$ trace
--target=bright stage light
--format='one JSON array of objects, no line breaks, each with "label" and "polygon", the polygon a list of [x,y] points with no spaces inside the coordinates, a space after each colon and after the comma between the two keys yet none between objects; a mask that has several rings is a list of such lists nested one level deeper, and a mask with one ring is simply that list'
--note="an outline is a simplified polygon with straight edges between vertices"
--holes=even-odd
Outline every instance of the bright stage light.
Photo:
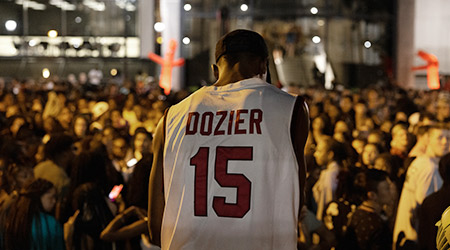
[{"label": "bright stage light", "polygon": [[116,76],[118,72],[117,69],[114,68],[110,70],[111,77],[112,76]]},{"label": "bright stage light", "polygon": [[186,11],[190,11],[192,8],[191,4],[185,4],[184,7],[185,12]]},{"label": "bright stage light", "polygon": [[318,8],[314,7],[313,6],[310,10],[310,12],[314,15],[318,13]]},{"label": "bright stage light", "polygon": [[17,22],[13,20],[7,20],[5,23],[5,28],[9,31],[14,31],[17,27]]},{"label": "bright stage light", "polygon": [[155,31],[160,32],[164,31],[165,27],[165,24],[161,22],[156,22],[154,25],[154,27]]},{"label": "bright stage light", "polygon": [[316,44],[317,44],[321,42],[321,38],[319,36],[315,36],[312,38],[312,42]]},{"label": "bright stage light", "polygon": [[42,71],[42,75],[45,79],[49,78],[50,74],[50,72],[48,68],[44,68]]},{"label": "bright stage light", "polygon": [[364,43],[364,47],[368,49],[372,46],[372,43],[369,41],[365,41]]},{"label": "bright stage light", "polygon": [[187,45],[190,44],[191,41],[189,37],[184,37],[182,40],[183,44]]},{"label": "bright stage light", "polygon": [[241,11],[246,12],[249,8],[250,7],[246,4],[242,4],[240,7]]},{"label": "bright stage light", "polygon": [[56,38],[58,36],[58,32],[55,30],[49,30],[47,34],[48,36],[48,37],[52,38]]}]

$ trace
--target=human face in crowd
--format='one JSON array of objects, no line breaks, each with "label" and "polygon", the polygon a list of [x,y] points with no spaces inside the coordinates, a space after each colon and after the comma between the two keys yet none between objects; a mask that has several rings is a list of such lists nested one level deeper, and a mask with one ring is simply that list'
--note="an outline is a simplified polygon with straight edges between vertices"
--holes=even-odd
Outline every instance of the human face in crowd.
[{"label": "human face in crowd", "polygon": [[313,120],[312,127],[313,131],[320,131],[320,133],[323,129],[325,125],[325,124],[321,117],[318,117]]},{"label": "human face in crowd", "polygon": [[49,213],[52,212],[53,208],[55,207],[56,201],[56,190],[54,187],[50,189],[45,193],[41,196],[41,201],[42,207],[44,211]]},{"label": "human face in crowd", "polygon": [[380,157],[379,157],[375,160],[373,168],[379,170],[384,171],[390,173],[390,167],[384,158]]},{"label": "human face in crowd", "polygon": [[310,110],[310,117],[313,119],[319,116],[320,114],[319,107],[316,105],[311,105],[309,112]]},{"label": "human face in crowd", "polygon": [[126,155],[128,147],[127,148],[126,141],[122,138],[117,138],[113,140],[112,151],[113,157],[119,159],[124,159]]},{"label": "human face in crowd", "polygon": [[380,207],[384,209],[391,210],[391,211],[386,211],[390,214],[392,211],[394,209],[397,192],[395,184],[391,181],[391,180],[387,179],[386,180],[379,183],[377,187],[377,191],[375,199],[375,201]]},{"label": "human face in crowd", "polygon": [[340,111],[337,106],[333,105],[329,105],[328,110],[328,114],[331,119],[338,119],[339,115],[340,115]]},{"label": "human face in crowd", "polygon": [[15,176],[15,180],[18,188],[21,188],[25,186],[25,185],[33,180],[34,180],[34,173],[32,168],[30,167],[21,167],[19,171]]},{"label": "human face in crowd", "polygon": [[383,143],[382,142],[382,139],[380,135],[377,133],[370,133],[367,139],[368,143],[379,144]]},{"label": "human face in crowd", "polygon": [[367,110],[366,105],[362,103],[358,103],[356,104],[354,109],[356,114],[359,115],[365,115],[365,114]]},{"label": "human face in crowd", "polygon": [[352,141],[352,146],[358,154],[362,154],[365,144],[366,143],[362,140],[356,139]]},{"label": "human face in crowd", "polygon": [[409,143],[408,136],[408,132],[406,128],[398,126],[395,126],[392,131],[392,140],[395,144],[396,145],[402,148],[406,148],[407,147]]},{"label": "human face in crowd", "polygon": [[362,154],[362,161],[364,165],[369,166],[373,166],[376,158],[378,157],[379,153],[378,149],[377,149],[376,145],[372,144],[366,144],[364,147]]},{"label": "human face in crowd", "polygon": [[349,128],[347,124],[343,121],[341,121],[343,120],[339,121],[335,124],[334,133],[345,133],[349,132]]},{"label": "human face in crowd", "polygon": [[383,122],[380,127],[380,130],[385,133],[390,133],[392,126],[393,125],[391,121],[387,120]]},{"label": "human face in crowd", "polygon": [[350,98],[346,97],[342,98],[339,104],[341,109],[344,113],[348,113],[353,108],[353,104]]},{"label": "human face in crowd", "polygon": [[429,156],[434,157],[440,157],[447,153],[448,153],[449,149],[450,141],[450,130],[433,128],[430,132],[429,145],[428,143],[427,153],[429,153]]},{"label": "human face in crowd", "polygon": [[59,119],[64,122],[66,123],[70,123],[72,121],[73,115],[71,111],[70,111],[68,107],[64,107],[61,111],[59,115]]},{"label": "human face in crowd", "polygon": [[74,125],[74,132],[77,137],[81,137],[85,135],[87,130],[87,124],[86,120],[81,117],[79,117],[75,120]]},{"label": "human face in crowd", "polygon": [[316,147],[316,151],[314,152],[314,156],[317,164],[320,166],[325,166],[329,163],[330,159],[330,154],[328,144],[327,146],[326,141],[322,140],[319,140]]},{"label": "human face in crowd", "polygon": [[445,102],[439,102],[436,108],[436,117],[441,121],[445,120],[445,119],[450,117],[450,104]]},{"label": "human face in crowd", "polygon": [[141,153],[149,149],[150,141],[148,137],[145,133],[139,133],[135,135],[134,143],[134,147],[136,151],[141,152]]},{"label": "human face in crowd", "polygon": [[377,105],[379,101],[379,97],[377,91],[372,89],[373,90],[369,90],[367,97],[368,97],[369,105]]}]

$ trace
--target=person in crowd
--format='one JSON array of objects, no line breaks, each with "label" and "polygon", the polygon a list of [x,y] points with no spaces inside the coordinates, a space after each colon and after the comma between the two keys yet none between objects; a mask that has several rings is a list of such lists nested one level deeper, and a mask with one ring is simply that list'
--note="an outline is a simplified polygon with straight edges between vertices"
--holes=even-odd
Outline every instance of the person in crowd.
[{"label": "person in crowd", "polygon": [[[106,159],[102,158],[102,156],[94,151],[89,152],[83,152],[75,158],[71,176],[72,180],[71,185],[71,189],[67,201],[71,206],[72,210],[65,216],[71,215],[78,210],[79,212],[78,219],[74,222],[73,244],[72,249],[90,249],[94,250],[99,249],[113,249],[113,244],[104,241],[100,239],[100,233],[121,209],[125,206],[119,202],[119,206],[107,197],[112,188],[108,182]],[[103,157],[107,157],[105,154]]]},{"label": "person in crowd", "polygon": [[90,124],[88,118],[84,115],[77,115],[73,120],[72,134],[75,138],[79,139],[83,139],[85,136],[89,135],[89,126]]},{"label": "person in crowd", "polygon": [[361,167],[368,169],[374,168],[375,161],[378,156],[382,153],[380,148],[378,145],[371,143],[369,143],[365,145],[363,151],[361,155]]},{"label": "person in crowd", "polygon": [[[299,250],[318,249],[324,249],[322,250],[330,249],[335,246],[336,242],[335,236],[331,231],[327,229],[323,222],[319,221],[316,217],[314,213],[309,210],[304,206],[302,209],[301,221],[299,223],[299,233],[297,249]],[[313,236],[314,234],[318,235],[320,240],[318,244],[314,244]]]},{"label": "person in crowd", "polygon": [[[148,239],[148,228],[147,223],[148,219],[146,215],[146,210],[135,206],[131,206],[124,211],[124,212],[117,215],[105,228],[101,233],[100,238],[104,241],[127,241],[125,246],[129,249],[142,249],[141,246],[145,246],[149,250],[151,246]],[[132,240],[137,237],[141,239],[136,245]]]},{"label": "person in crowd", "polygon": [[443,184],[441,188],[436,192],[428,196],[423,202],[419,210],[419,219],[418,236],[419,250],[429,250],[436,249],[436,243],[437,229],[436,224],[440,219],[442,214],[446,208],[450,206],[450,153],[448,153],[442,157],[439,162],[439,173],[443,180]]},{"label": "person in crowd", "polygon": [[41,179],[36,179],[27,186],[5,207],[0,211],[0,223],[1,249],[20,250],[26,249],[49,250],[64,250],[65,248],[63,229],[60,223],[52,215],[56,202],[56,189],[51,182]]},{"label": "person in crowd", "polygon": [[129,161],[133,159],[133,154],[132,150],[127,141],[124,137],[119,135],[113,139],[112,144],[112,152],[111,159],[114,167],[118,173],[121,173],[126,183],[128,183],[129,178],[133,171],[133,167],[136,163],[137,160]]},{"label": "person in crowd", "polygon": [[418,126],[416,137],[417,139],[415,144],[411,150],[408,155],[409,158],[414,158],[425,154],[427,149],[427,145],[429,144],[429,133],[428,135],[429,126],[420,126],[419,128]]},{"label": "person in crowd", "polygon": [[31,165],[27,162],[22,161],[22,162],[16,161],[18,162],[10,163],[8,164],[2,174],[2,178],[0,188],[0,206],[5,202],[9,200],[10,197],[15,195],[30,182],[34,179],[33,169]]},{"label": "person in crowd", "polygon": [[340,98],[339,105],[339,106],[342,112],[342,117],[344,121],[348,124],[351,124],[353,127],[355,124],[355,114],[353,102],[353,99],[351,95],[344,95]]},{"label": "person in crowd", "polygon": [[36,178],[41,178],[50,181],[55,187],[57,191],[57,197],[59,202],[66,194],[69,188],[70,183],[70,179],[68,174],[70,171],[70,164],[73,159],[74,155],[72,146],[74,141],[72,137],[68,135],[62,134],[57,134],[52,137],[49,142],[45,145],[44,152],[46,160],[40,163],[34,167],[34,174]]},{"label": "person in crowd", "polygon": [[65,106],[63,107],[62,107],[60,112],[59,113],[56,118],[59,123],[65,131],[66,131],[70,130],[72,122],[73,116],[73,114],[69,108],[70,107]]},{"label": "person in crowd", "polygon": [[392,194],[395,194],[395,187],[388,177],[387,173],[379,170],[369,169],[358,174],[355,179],[355,186],[360,190],[363,201],[357,208],[352,215],[346,232],[344,249],[390,249],[392,245],[392,235],[387,218],[393,216],[394,207],[396,197]]},{"label": "person in crowd", "polygon": [[336,191],[338,184],[338,175],[341,169],[344,168],[344,161],[346,157],[345,147],[340,143],[329,137],[319,139],[314,156],[317,164],[323,169],[320,173],[320,177],[313,187],[313,193],[317,206],[317,210],[316,215],[319,220],[321,220],[323,216],[324,210],[327,204],[336,198]]},{"label": "person in crowd", "polygon": [[446,92],[441,92],[439,94],[436,106],[436,120],[439,122],[449,122],[450,120],[450,94]]},{"label": "person in crowd", "polygon": [[400,232],[405,233],[405,239],[416,242],[417,238],[416,224],[417,220],[417,209],[422,203],[425,197],[438,190],[442,185],[442,179],[438,173],[438,164],[441,157],[449,152],[450,136],[450,132],[449,128],[442,124],[438,124],[430,127],[429,136],[429,143],[426,154],[418,157],[412,162],[407,171],[405,180],[400,198],[394,230],[394,242],[397,242],[397,238]]},{"label": "person in crowd", "polygon": [[389,152],[386,152],[379,154],[374,163],[373,168],[379,170],[386,172],[391,180],[392,181],[397,185],[397,190],[401,190],[401,184],[403,183],[399,183],[399,180],[397,176],[398,169],[402,166],[400,166],[401,162],[397,159],[399,158],[393,157]]},{"label": "person in crowd", "polygon": [[331,122],[329,118],[326,114],[322,114],[314,119],[311,126],[313,138],[316,141],[320,140],[322,136],[331,136],[333,132],[333,130]]},{"label": "person in crowd", "polygon": [[152,145],[151,144],[153,139],[151,134],[147,132],[144,128],[140,127],[136,131],[133,142],[134,156],[137,161],[133,167],[133,171],[131,175],[128,183],[128,187],[126,197],[126,201],[128,206],[136,206],[147,210],[148,202],[148,181],[150,176],[151,168],[153,160]]},{"label": "person in crowd", "polygon": [[127,121],[122,116],[120,109],[114,109],[116,110],[111,110],[110,116],[111,126],[115,129],[123,136],[128,135],[129,131],[129,125]]}]

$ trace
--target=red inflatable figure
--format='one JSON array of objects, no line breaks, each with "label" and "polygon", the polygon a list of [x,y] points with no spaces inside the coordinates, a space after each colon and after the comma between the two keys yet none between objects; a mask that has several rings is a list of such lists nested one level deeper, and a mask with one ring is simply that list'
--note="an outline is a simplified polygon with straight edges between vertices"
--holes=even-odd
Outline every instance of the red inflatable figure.
[{"label": "red inflatable figure", "polygon": [[427,71],[427,83],[429,88],[432,89],[438,89],[440,88],[439,77],[439,64],[438,60],[436,56],[432,54],[424,52],[425,51],[420,50],[417,55],[427,62],[427,64],[422,66],[412,67],[412,70],[421,70],[426,69]]},{"label": "red inflatable figure", "polygon": [[175,66],[182,66],[185,62],[184,58],[180,58],[174,61],[174,57],[176,50],[177,44],[175,40],[171,39],[169,45],[169,47],[163,58],[151,52],[147,55],[151,60],[161,65],[161,70],[160,81],[159,83],[160,87],[164,89],[164,93],[167,95],[171,92],[172,74],[172,68]]}]

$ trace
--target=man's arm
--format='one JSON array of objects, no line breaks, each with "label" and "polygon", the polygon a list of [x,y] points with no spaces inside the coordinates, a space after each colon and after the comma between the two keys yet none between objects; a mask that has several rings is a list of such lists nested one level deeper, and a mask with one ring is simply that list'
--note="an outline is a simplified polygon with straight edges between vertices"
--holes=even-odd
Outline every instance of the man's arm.
[{"label": "man's arm", "polygon": [[299,168],[300,195],[300,208],[302,208],[305,202],[305,195],[304,191],[306,179],[306,164],[304,154],[304,149],[307,139],[310,125],[309,116],[309,110],[307,105],[303,97],[299,96],[296,100],[291,125],[291,133],[292,141],[296,156]]},{"label": "man's arm", "polygon": [[149,229],[150,241],[153,245],[161,246],[161,230],[162,220],[165,204],[164,196],[163,175],[163,162],[164,142],[165,132],[164,130],[166,113],[163,117],[159,122],[157,126],[155,136],[153,142],[153,149],[154,155],[152,168],[149,181],[149,195],[148,202],[149,200],[148,211],[148,225]]}]

